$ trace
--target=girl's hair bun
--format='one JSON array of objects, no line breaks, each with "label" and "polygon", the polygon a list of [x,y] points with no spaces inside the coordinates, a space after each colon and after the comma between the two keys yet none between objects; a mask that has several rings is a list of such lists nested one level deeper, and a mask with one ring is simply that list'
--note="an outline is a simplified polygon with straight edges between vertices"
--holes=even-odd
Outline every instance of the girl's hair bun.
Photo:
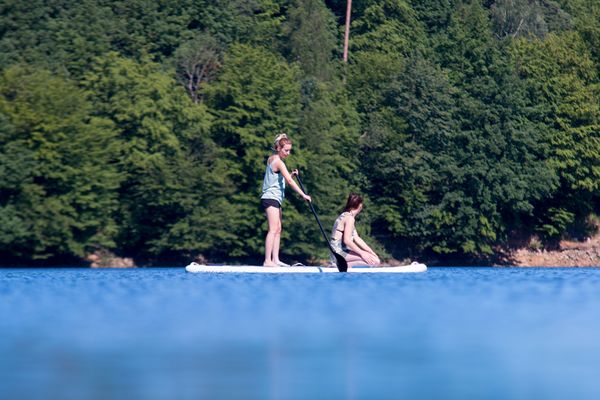
[{"label": "girl's hair bun", "polygon": [[289,141],[289,139],[285,133],[281,133],[277,135],[274,141],[273,148],[274,151],[277,151],[279,146],[279,142],[283,139],[287,139],[286,141],[290,142]]}]

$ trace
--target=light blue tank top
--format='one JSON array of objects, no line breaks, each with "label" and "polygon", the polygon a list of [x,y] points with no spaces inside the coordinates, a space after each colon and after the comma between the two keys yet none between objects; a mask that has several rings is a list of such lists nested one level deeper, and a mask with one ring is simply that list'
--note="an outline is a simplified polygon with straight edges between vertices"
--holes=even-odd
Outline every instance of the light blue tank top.
[{"label": "light blue tank top", "polygon": [[272,199],[277,201],[282,204],[284,197],[285,186],[285,182],[284,178],[281,173],[275,173],[272,168],[270,164],[268,164],[265,173],[263,183],[261,199]]}]

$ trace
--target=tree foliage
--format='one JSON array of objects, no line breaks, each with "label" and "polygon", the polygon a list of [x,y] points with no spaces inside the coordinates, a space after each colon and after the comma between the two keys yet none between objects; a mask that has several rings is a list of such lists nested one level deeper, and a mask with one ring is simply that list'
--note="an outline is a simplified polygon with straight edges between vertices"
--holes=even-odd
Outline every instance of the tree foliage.
[{"label": "tree foliage", "polygon": [[[218,195],[228,192],[228,174],[218,156],[219,152],[208,135],[212,119],[203,105],[193,103],[185,94],[174,78],[174,73],[165,74],[159,65],[150,61],[139,63],[112,53],[97,61],[83,83],[93,97],[95,114],[113,121],[117,127],[118,166],[124,180],[119,188],[119,220],[121,229],[118,236],[123,249],[150,256],[172,251],[193,251],[206,250],[214,238],[223,235],[221,222],[210,213],[218,202]],[[204,233],[212,238],[203,240],[202,236],[196,236],[197,224],[214,228]]]},{"label": "tree foliage", "polygon": [[336,27],[333,15],[320,0],[296,0],[290,9],[288,19],[284,25],[284,31],[288,37],[287,44],[290,57],[293,61],[297,61],[305,74],[321,80],[329,80],[333,77],[335,65],[332,59],[337,42],[336,37]]},{"label": "tree foliage", "polygon": [[114,233],[117,228],[114,218],[117,203],[116,190],[121,180],[114,163],[116,148],[113,126],[110,121],[93,115],[92,108],[85,95],[74,83],[51,75],[47,70],[24,65],[12,67],[4,71],[0,83],[0,113],[3,125],[0,140],[0,180],[2,187],[0,198],[1,219],[0,248],[3,253],[27,259],[42,259],[57,254],[69,254],[81,256],[98,246],[114,246]]},{"label": "tree foliage", "polygon": [[[266,221],[259,205],[261,181],[274,136],[285,131],[295,144],[287,167],[299,168],[319,214],[329,227],[351,190],[363,194],[367,204],[357,228],[381,253],[399,258],[427,256],[480,260],[493,256],[513,238],[536,234],[549,241],[586,231],[586,217],[598,212],[600,180],[600,6],[596,0],[364,0],[352,2],[349,63],[340,60],[347,2],[339,0],[209,0],[21,1],[7,0],[0,5],[0,255],[25,261],[67,256],[80,258],[101,247],[154,263],[167,258],[258,259],[263,250]],[[284,207],[283,254],[300,262],[327,258],[327,250],[307,206],[289,189]]]},{"label": "tree foliage", "polygon": [[544,41],[516,41],[513,46],[513,55],[519,67],[518,71],[526,82],[529,90],[529,101],[539,110],[538,114],[547,127],[551,144],[551,155],[548,161],[560,177],[561,191],[544,204],[540,213],[541,231],[551,236],[559,236],[572,223],[578,215],[584,217],[595,208],[594,202],[600,191],[600,87],[598,83],[597,68],[579,35],[575,33],[563,36],[549,35]]}]

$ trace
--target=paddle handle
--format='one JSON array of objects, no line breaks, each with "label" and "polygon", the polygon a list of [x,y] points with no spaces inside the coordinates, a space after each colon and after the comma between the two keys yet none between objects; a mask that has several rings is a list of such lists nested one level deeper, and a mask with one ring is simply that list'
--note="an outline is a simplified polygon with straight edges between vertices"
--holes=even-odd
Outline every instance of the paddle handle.
[{"label": "paddle handle", "polygon": [[[310,208],[317,221],[318,224],[321,232],[323,236],[326,241],[331,252],[335,252],[334,251],[328,239],[321,222],[316,212],[312,203],[313,202],[308,202]],[[305,190],[299,175],[296,175],[297,179],[300,186],[303,192],[306,194],[306,190]]]},{"label": "paddle handle", "polygon": [[[346,260],[342,256],[335,252],[325,232],[321,222],[313,206],[312,202],[308,202],[310,208],[319,226],[321,232],[328,246],[330,251],[334,256],[337,262],[338,270],[341,272],[346,272],[348,267]],[[305,194],[307,193],[300,178],[299,174],[296,174],[296,177],[300,186],[300,187]]]}]

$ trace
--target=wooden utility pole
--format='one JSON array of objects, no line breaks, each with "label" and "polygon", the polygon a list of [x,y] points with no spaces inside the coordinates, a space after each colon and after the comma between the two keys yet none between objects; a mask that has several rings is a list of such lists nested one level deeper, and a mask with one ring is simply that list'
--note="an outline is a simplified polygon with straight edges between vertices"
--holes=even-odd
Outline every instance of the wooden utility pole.
[{"label": "wooden utility pole", "polygon": [[347,0],[347,7],[345,25],[344,47],[343,55],[343,59],[344,63],[347,63],[348,57],[348,44],[349,40],[350,22],[351,14],[352,0]]}]

